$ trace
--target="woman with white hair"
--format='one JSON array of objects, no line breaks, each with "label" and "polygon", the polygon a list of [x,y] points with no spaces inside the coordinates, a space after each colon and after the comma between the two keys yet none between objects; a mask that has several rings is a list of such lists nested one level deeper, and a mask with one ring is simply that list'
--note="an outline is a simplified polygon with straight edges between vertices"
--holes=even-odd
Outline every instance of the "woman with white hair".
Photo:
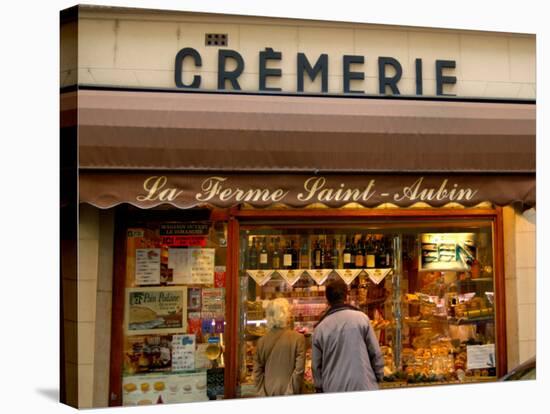
[{"label": "woman with white hair", "polygon": [[261,396],[300,394],[303,383],[305,360],[305,337],[289,328],[290,316],[290,305],[286,299],[278,298],[269,302],[266,308],[266,317],[269,330],[263,337],[258,340],[254,363],[254,378],[257,394]]}]

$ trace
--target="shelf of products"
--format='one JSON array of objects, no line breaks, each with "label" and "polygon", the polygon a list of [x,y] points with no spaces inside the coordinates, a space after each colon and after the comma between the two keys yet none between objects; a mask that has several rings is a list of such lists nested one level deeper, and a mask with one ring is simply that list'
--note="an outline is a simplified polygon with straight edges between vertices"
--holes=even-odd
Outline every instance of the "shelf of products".
[{"label": "shelf of products", "polygon": [[340,234],[268,236],[250,236],[246,242],[245,268],[253,270],[304,269],[358,269],[393,268],[393,249],[391,239],[381,234],[367,234]]}]

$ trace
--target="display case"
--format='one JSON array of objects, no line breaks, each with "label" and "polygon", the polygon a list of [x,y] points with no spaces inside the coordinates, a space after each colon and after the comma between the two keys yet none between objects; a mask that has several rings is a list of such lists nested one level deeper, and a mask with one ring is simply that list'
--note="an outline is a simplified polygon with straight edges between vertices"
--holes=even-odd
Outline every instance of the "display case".
[{"label": "display case", "polygon": [[368,315],[378,339],[385,359],[383,387],[492,380],[496,378],[496,352],[493,259],[493,224],[491,220],[468,220],[410,222],[387,220],[383,222],[275,222],[245,224],[241,225],[239,256],[240,315],[238,333],[239,354],[237,360],[238,369],[237,396],[254,396],[253,361],[257,340],[267,332],[264,309],[267,301],[282,296],[290,302],[292,310],[291,327],[306,337],[306,366],[303,393],[314,392],[311,370],[311,337],[321,313],[326,310],[325,287],[331,280],[341,278],[349,287],[349,302]]}]

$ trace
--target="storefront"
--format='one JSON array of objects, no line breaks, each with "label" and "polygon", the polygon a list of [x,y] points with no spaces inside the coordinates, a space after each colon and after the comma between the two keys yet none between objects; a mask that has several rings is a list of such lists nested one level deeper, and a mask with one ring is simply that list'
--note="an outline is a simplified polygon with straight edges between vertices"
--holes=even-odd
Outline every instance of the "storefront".
[{"label": "storefront", "polygon": [[[350,286],[350,301],[370,317],[385,356],[385,378],[382,388],[493,381],[506,373],[516,345],[510,343],[510,314],[516,311],[508,301],[509,257],[519,255],[507,247],[516,236],[509,223],[535,205],[535,97],[518,98],[534,81],[529,64],[534,39],[523,35],[445,31],[434,34],[425,29],[114,9],[105,10],[86,6],[62,24],[62,33],[78,32],[76,68],[65,72],[65,79],[78,75],[61,94],[62,137],[68,141],[78,136],[78,145],[65,145],[64,151],[78,155],[78,164],[65,163],[65,171],[78,173],[78,205],[65,198],[64,209],[80,213],[79,262],[64,266],[62,289],[68,290],[67,274],[76,269],[78,290],[90,281],[95,298],[92,321],[80,320],[80,289],[76,327],[92,326],[93,397],[85,404],[79,379],[76,403],[66,383],[66,399],[79,406],[155,404],[253,396],[251,366],[256,342],[266,331],[263,301],[284,296],[292,304],[293,328],[304,335],[308,345],[304,393],[313,391],[310,367],[310,340],[314,324],[326,306],[324,292],[327,282],[340,278]],[[496,72],[481,79],[468,73],[474,64],[463,51],[444,51],[437,36],[462,39],[478,56],[484,43],[502,39],[509,45],[520,45],[521,63],[508,73],[508,84]],[[345,43],[349,31],[353,39],[417,37],[418,45],[403,51],[391,45],[363,52],[361,42]],[[171,71],[137,59],[138,49],[145,57],[171,55]],[[110,61],[110,24],[120,54]],[[81,351],[75,363],[66,357],[66,380],[72,363],[81,377]],[[321,31],[332,31],[337,41],[324,44]],[[139,85],[133,84],[124,65],[131,67]],[[298,45],[294,44],[293,31],[303,34]],[[460,94],[482,83],[478,93]],[[508,47],[505,59],[516,62]],[[517,87],[516,96],[508,96],[511,86]],[[501,55],[489,59],[497,67]],[[75,331],[79,351],[81,329]],[[376,97],[363,90],[379,90]],[[61,185],[72,188],[70,178]],[[435,52],[425,52],[433,42]]]}]

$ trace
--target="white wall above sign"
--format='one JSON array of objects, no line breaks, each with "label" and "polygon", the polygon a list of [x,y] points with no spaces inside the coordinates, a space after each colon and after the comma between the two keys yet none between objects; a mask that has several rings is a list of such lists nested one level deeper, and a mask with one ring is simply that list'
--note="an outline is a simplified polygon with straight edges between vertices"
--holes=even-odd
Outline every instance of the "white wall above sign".
[{"label": "white wall above sign", "polygon": [[[129,12],[114,8],[97,10],[83,7],[79,11],[79,20],[62,24],[61,31],[62,46],[60,76],[61,86],[80,85],[115,86],[129,88],[173,88],[194,85],[203,91],[238,90],[247,92],[374,95],[485,97],[515,99],[535,99],[536,51],[534,35],[350,23],[172,12],[162,12],[162,16],[144,10]],[[205,44],[205,36],[212,33],[226,35],[224,42]],[[197,53],[185,54],[180,51],[192,49]],[[78,48],[70,48],[77,40]],[[175,62],[179,52],[181,62]]]}]

